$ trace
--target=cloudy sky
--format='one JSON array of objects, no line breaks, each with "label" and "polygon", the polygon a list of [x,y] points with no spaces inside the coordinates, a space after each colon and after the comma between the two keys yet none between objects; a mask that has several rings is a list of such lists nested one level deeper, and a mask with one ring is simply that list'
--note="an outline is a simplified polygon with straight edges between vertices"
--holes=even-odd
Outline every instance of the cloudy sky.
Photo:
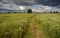
[{"label": "cloudy sky", "polygon": [[17,10],[26,10],[26,8],[30,8],[34,10],[38,10],[36,11],[41,10],[41,12],[44,8],[44,11],[50,11],[48,10],[53,11],[51,10],[56,11],[60,11],[60,0],[0,0],[0,9],[4,9]]}]

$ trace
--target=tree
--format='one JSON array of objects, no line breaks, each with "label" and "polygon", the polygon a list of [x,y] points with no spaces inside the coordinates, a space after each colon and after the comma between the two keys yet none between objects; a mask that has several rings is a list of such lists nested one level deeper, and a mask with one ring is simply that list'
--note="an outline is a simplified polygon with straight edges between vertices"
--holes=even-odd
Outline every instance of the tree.
[{"label": "tree", "polygon": [[52,13],[52,11],[49,12]]},{"label": "tree", "polygon": [[27,10],[28,13],[32,13],[32,10],[30,9]]},{"label": "tree", "polygon": [[8,12],[9,15],[11,12]]},{"label": "tree", "polygon": [[59,13],[57,10],[56,13]]}]

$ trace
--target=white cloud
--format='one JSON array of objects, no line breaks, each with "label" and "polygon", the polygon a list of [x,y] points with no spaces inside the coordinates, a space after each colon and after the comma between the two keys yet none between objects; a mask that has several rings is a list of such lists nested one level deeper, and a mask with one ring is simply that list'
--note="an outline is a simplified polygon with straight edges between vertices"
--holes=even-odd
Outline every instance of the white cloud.
[{"label": "white cloud", "polygon": [[52,8],[48,6],[44,6],[45,10],[50,10]]},{"label": "white cloud", "polygon": [[15,3],[7,4],[0,3],[0,9],[3,8],[1,9],[6,9],[15,10],[19,10],[18,5],[13,4]]},{"label": "white cloud", "polygon": [[32,9],[33,9],[34,12],[42,12],[47,11],[45,12],[54,11],[59,11],[60,13],[60,8],[50,6],[38,5],[34,5]]},{"label": "white cloud", "polygon": [[19,9],[24,10],[25,10],[25,7],[23,6],[19,6]]}]

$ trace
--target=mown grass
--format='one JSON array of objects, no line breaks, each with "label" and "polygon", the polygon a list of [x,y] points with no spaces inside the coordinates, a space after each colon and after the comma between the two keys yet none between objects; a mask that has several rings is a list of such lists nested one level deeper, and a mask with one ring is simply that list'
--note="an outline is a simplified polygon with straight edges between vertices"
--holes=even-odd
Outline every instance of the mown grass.
[{"label": "mown grass", "polygon": [[[47,38],[49,37],[50,38],[60,38],[60,14],[0,14],[0,38],[32,38],[33,36],[32,32],[32,28],[29,27],[29,20],[28,22],[29,18],[30,17],[34,15],[37,15],[31,19],[34,20],[37,25],[41,31],[42,30],[45,34],[46,33]],[[43,35],[43,37],[44,37],[44,36]]]}]

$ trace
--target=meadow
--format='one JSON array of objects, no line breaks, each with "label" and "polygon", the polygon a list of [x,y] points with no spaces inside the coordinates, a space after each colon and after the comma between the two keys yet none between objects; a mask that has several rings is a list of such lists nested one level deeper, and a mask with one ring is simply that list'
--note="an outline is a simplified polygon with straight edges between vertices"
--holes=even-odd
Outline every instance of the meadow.
[{"label": "meadow", "polygon": [[38,38],[36,37],[41,38],[60,38],[60,14],[58,13],[52,13],[46,14],[48,13],[44,14],[46,13],[42,14],[0,14],[0,38]]}]

